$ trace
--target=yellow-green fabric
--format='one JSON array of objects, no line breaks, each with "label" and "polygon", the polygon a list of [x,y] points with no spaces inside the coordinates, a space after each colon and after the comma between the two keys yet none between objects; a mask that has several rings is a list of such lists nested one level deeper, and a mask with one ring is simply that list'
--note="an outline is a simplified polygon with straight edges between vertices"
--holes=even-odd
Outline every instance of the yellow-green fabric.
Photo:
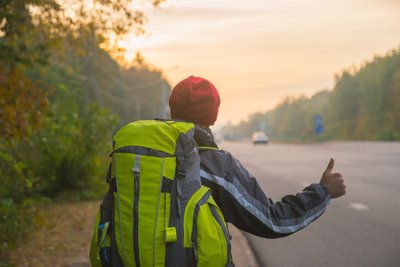
[{"label": "yellow-green fabric", "polygon": [[[226,225],[220,225],[214,216],[211,211],[211,206],[215,209],[223,222],[225,222],[223,215],[210,194],[204,203],[199,203],[205,196],[209,192],[209,188],[202,186],[190,199],[184,215],[184,247],[189,248],[195,246],[195,253],[198,259],[197,266],[199,267],[214,266],[216,267],[221,266],[226,266],[228,261],[227,246],[227,241],[222,228]],[[197,244],[193,244],[193,228],[196,227]],[[196,205],[198,205],[198,213],[195,217]],[[194,217],[198,220],[193,221]]]},{"label": "yellow-green fabric", "polygon": [[[165,193],[160,191],[163,178],[174,180],[176,161],[175,157],[162,158],[140,155],[140,177],[139,190],[140,194],[138,206],[139,228],[140,260],[141,266],[165,266],[165,229],[168,225],[170,208],[170,193]],[[134,258],[132,254],[134,247],[132,236],[134,236],[133,229],[133,195],[135,188],[133,177],[133,169],[138,155],[127,153],[115,153],[114,155],[116,176],[118,189],[116,196],[115,207],[116,241],[118,249],[121,253],[123,263],[127,266],[135,266]]]},{"label": "yellow-green fabric", "polygon": [[207,187],[203,186],[200,189],[193,194],[189,201],[186,209],[184,215],[184,247],[189,248],[187,247],[192,247],[191,235],[193,228],[193,219],[196,205],[200,200],[209,190]]},{"label": "yellow-green fabric", "polygon": [[[116,242],[118,250],[125,266],[135,266],[133,256],[132,258],[133,245],[133,241],[131,237],[133,236],[133,196],[132,198],[134,187],[133,178],[129,179],[128,177],[133,177],[131,169],[134,163],[135,155],[127,153],[115,153],[113,156],[115,167],[115,172],[117,179],[117,186],[118,192],[114,194],[114,213],[116,237]],[[127,177],[124,179],[121,177]]]},{"label": "yellow-green fabric", "polygon": [[178,138],[182,133],[186,133],[194,127],[194,124],[185,122],[166,121],[150,120],[144,120],[131,123],[125,126],[115,135],[114,140],[117,141],[114,150],[128,146],[137,146],[155,149],[170,154],[174,154],[176,142]]},{"label": "yellow-green fabric", "polygon": [[[98,257],[100,248],[114,244],[113,256],[117,255],[118,260],[112,259],[106,261],[107,266],[130,267],[150,267],[197,265],[198,267],[225,266],[228,261],[228,245],[225,232],[226,226],[222,214],[212,198],[209,189],[201,185],[200,174],[200,160],[193,137],[195,124],[183,122],[151,120],[144,120],[131,123],[123,127],[114,137],[114,143],[109,181],[110,185],[109,193],[103,202],[95,224],[90,254],[92,266],[100,267],[104,261],[106,249],[102,250],[101,261]],[[197,264],[193,258],[191,263],[187,263],[183,256],[187,249],[194,252]],[[101,213],[101,209],[106,209],[113,206],[110,212]],[[104,235],[109,225],[111,234]],[[106,199],[111,206],[103,205]]]},{"label": "yellow-green fabric", "polygon": [[219,214],[220,218],[223,218],[222,214],[219,209],[215,204],[210,195],[210,197],[207,202],[208,205],[204,205],[200,208],[198,217],[197,222],[198,245],[197,243],[198,253],[198,266],[224,266],[228,263],[227,246],[227,241],[224,235],[224,233],[221,227],[225,227],[225,225],[221,226],[211,212],[209,205],[213,205],[217,210]]},{"label": "yellow-green fabric", "polygon": [[94,229],[91,242],[90,251],[90,259],[92,266],[93,267],[102,267],[102,265],[98,255],[99,251],[98,250],[98,234],[97,234],[100,216],[100,212],[98,212],[96,216],[96,217],[93,229]]}]

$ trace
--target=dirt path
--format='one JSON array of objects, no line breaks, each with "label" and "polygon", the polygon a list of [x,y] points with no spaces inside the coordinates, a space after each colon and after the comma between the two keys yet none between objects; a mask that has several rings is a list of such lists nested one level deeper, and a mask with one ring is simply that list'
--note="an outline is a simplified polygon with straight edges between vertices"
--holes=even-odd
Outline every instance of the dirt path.
[{"label": "dirt path", "polygon": [[84,202],[68,204],[52,204],[40,212],[39,218],[44,226],[40,229],[33,233],[25,240],[19,244],[18,249],[11,254],[11,260],[17,267],[43,267],[47,266],[62,267],[71,267],[90,266],[89,261],[88,254],[94,220],[99,203],[98,201],[92,201],[90,202]]},{"label": "dirt path", "polygon": [[[19,244],[18,249],[11,254],[11,262],[18,267],[90,267],[89,256],[88,257],[93,224],[100,201],[92,201],[69,204],[52,204],[45,208],[39,213],[38,218],[43,226],[35,232],[31,233],[24,241]],[[258,266],[245,238],[242,233],[232,226],[230,230],[233,237],[232,250],[237,267],[256,267]]]}]

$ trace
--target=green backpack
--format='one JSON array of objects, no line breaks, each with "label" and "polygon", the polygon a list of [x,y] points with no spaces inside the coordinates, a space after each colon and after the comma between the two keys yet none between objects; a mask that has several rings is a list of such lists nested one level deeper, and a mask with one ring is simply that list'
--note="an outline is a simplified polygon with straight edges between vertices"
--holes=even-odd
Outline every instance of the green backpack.
[{"label": "green backpack", "polygon": [[201,185],[200,172],[200,159],[194,138],[195,124],[185,122],[153,120],[143,120],[131,123],[120,129],[114,137],[112,159],[107,176],[109,187],[97,215],[90,250],[91,266],[129,266],[140,267],[157,266],[182,267],[191,266],[206,267],[232,266],[229,235],[223,215],[211,195],[210,189]]}]

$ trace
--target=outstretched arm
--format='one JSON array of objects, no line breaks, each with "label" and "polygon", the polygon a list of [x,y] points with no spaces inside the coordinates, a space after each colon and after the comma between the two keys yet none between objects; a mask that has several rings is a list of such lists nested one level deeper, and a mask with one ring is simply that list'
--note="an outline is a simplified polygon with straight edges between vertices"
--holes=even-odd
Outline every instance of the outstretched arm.
[{"label": "outstretched arm", "polygon": [[202,163],[201,175],[203,184],[211,188],[215,200],[220,207],[227,221],[232,223],[238,228],[256,235],[269,238],[275,238],[289,235],[303,228],[319,217],[325,210],[331,198],[337,197],[344,194],[344,187],[343,180],[340,174],[332,174],[333,162],[330,162],[327,169],[322,176],[320,183],[310,185],[301,192],[295,195],[288,195],[284,197],[278,202],[274,202],[269,198],[265,194],[258,184],[255,178],[229,153],[222,151],[207,151],[201,153]]}]

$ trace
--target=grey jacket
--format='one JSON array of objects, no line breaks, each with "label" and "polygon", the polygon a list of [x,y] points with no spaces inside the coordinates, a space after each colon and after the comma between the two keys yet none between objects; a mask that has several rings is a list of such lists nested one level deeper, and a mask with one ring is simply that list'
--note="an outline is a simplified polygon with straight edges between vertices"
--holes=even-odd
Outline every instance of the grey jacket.
[{"label": "grey jacket", "polygon": [[252,176],[238,160],[228,152],[218,149],[210,129],[196,126],[195,139],[199,147],[201,162],[201,174],[202,184],[210,188],[214,199],[219,206],[227,222],[230,222],[238,228],[258,236],[269,238],[276,238],[289,235],[305,227],[322,215],[330,201],[330,196],[322,184],[313,184],[307,187],[301,192],[295,195],[289,195],[285,196],[278,202],[274,202],[269,198],[265,194],[258,184],[256,178]]}]

